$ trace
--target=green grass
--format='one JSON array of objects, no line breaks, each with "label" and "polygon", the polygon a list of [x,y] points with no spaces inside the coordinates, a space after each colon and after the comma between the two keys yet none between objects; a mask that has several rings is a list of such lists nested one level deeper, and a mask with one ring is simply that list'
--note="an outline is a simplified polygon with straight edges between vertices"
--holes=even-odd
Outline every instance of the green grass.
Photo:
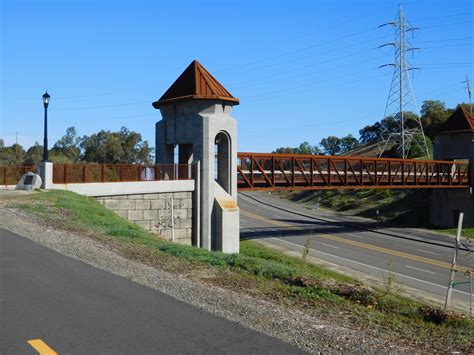
[{"label": "green grass", "polygon": [[49,191],[21,197],[14,201],[14,206],[35,214],[52,224],[62,228],[94,237],[101,236],[117,244],[127,256],[156,265],[167,265],[171,263],[176,270],[203,268],[206,274],[214,274],[220,284],[240,290],[244,288],[249,292],[255,292],[271,299],[303,307],[316,307],[323,312],[352,313],[358,319],[356,323],[365,322],[383,328],[383,332],[396,332],[401,338],[418,339],[421,335],[430,337],[434,329],[439,333],[431,340],[435,343],[449,338],[448,334],[454,334],[456,341],[467,346],[474,331],[474,323],[455,313],[447,313],[436,308],[426,306],[396,294],[388,283],[384,289],[371,289],[348,277],[309,263],[302,259],[288,256],[252,241],[241,241],[241,254],[225,254],[172,243],[161,239],[111,212],[93,199],[65,191]]},{"label": "green grass", "polygon": [[[474,239],[474,228],[472,227],[470,228],[463,228],[462,231],[461,236],[467,239]],[[440,232],[449,234],[455,236],[457,233],[457,229],[455,228],[451,228],[453,229],[439,229],[438,231]]]},{"label": "green grass", "polygon": [[[208,264],[214,266],[225,267],[240,270],[270,279],[278,279],[283,280],[298,277],[306,277],[322,279],[335,279],[339,281],[351,281],[351,279],[317,266],[305,263],[301,260],[295,259],[273,251],[250,241],[242,241],[240,254],[224,254],[220,252],[210,252],[202,249],[171,243],[161,239],[147,232],[140,227],[120,217],[105,208],[93,199],[70,192],[56,190],[31,196],[32,203],[17,203],[17,206],[24,210],[32,212],[49,221],[55,220],[61,227],[78,232],[88,232],[92,231],[112,237],[116,240],[145,246],[159,250],[164,253],[192,261]],[[58,213],[68,217],[63,219],[58,218]]]}]

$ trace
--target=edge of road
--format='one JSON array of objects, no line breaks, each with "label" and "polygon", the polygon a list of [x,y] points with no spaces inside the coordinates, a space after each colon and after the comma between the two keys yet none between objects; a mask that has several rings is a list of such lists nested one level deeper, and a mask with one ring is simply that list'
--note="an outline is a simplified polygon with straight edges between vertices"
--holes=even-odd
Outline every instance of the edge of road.
[{"label": "edge of road", "polygon": [[[450,248],[452,249],[455,246],[445,241],[437,240],[432,240],[411,235],[402,235],[397,233],[391,232],[383,231],[376,229],[361,226],[355,223],[348,221],[337,221],[337,222],[325,219],[324,217],[318,217],[298,211],[290,210],[286,208],[278,206],[273,205],[254,196],[249,195],[243,192],[239,192],[239,194],[264,205],[290,213],[304,217],[325,222],[326,223],[334,225],[342,225],[357,229],[371,232],[392,237],[428,244]],[[474,251],[471,247],[471,250],[470,250],[467,241],[463,238],[461,242],[460,250],[466,251]],[[449,236],[445,236],[447,238],[450,238],[454,240],[455,239]],[[428,231],[429,234],[438,235],[436,234]],[[439,236],[444,236],[444,235],[439,234]]]}]

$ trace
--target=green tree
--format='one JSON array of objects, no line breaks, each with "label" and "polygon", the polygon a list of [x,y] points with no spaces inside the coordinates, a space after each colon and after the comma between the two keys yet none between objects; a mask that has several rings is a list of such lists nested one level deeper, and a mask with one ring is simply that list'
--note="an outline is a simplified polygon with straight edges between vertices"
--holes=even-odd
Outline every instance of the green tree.
[{"label": "green tree", "polygon": [[359,141],[354,137],[350,134],[346,136],[341,138],[340,139],[340,143],[341,149],[340,153],[345,153],[359,146]]},{"label": "green tree", "polygon": [[79,146],[81,140],[77,137],[77,133],[75,127],[70,127],[66,129],[66,134],[55,143],[52,149],[52,155],[57,159],[62,160],[66,159],[67,160],[74,163],[79,161],[80,159],[81,150]]},{"label": "green tree", "polygon": [[422,105],[421,110],[421,118],[424,129],[425,134],[432,139],[440,127],[449,117],[454,110],[446,109],[444,102],[437,100],[425,100]]},{"label": "green tree", "polygon": [[424,147],[423,138],[419,135],[418,135],[415,140],[414,139],[410,145],[410,149],[408,154],[408,158],[422,158],[431,159],[433,155],[432,153],[433,149],[432,147],[433,147],[431,139],[427,136],[425,136],[426,141],[426,145],[428,149],[428,157],[426,154],[425,145]]},{"label": "green tree", "polygon": [[25,158],[25,152],[22,146],[18,144],[13,144],[12,146],[8,147],[4,147],[0,149],[0,164],[7,164],[20,165],[24,162]]},{"label": "green tree", "polygon": [[143,141],[140,134],[122,127],[120,131],[114,132],[101,130],[101,131],[90,136],[83,136],[80,140],[80,147],[82,151],[81,159],[87,162],[108,163],[150,163],[152,160],[152,150],[147,141]]},{"label": "green tree", "polygon": [[297,154],[314,155],[321,154],[321,150],[316,146],[311,146],[308,142],[304,142],[299,145],[299,147],[292,148],[288,147],[280,147],[273,151],[273,153],[284,154]]},{"label": "green tree", "polygon": [[314,155],[321,154],[321,150],[316,146],[313,146],[311,145],[307,142],[303,142],[298,148],[298,154]]},{"label": "green tree", "polygon": [[38,142],[35,142],[35,145],[31,146],[26,152],[26,156],[25,158],[24,165],[36,165],[40,162],[42,161],[43,155],[43,147],[41,144],[40,146]]},{"label": "green tree", "polygon": [[298,154],[298,148],[282,147],[280,147],[276,149],[271,153],[284,154]]},{"label": "green tree", "polygon": [[320,143],[324,150],[324,153],[330,155],[336,155],[340,153],[342,148],[341,143],[341,139],[335,136],[330,136],[322,139]]},{"label": "green tree", "polygon": [[359,140],[362,144],[368,144],[376,142],[379,140],[383,131],[383,125],[379,122],[377,122],[373,125],[368,125],[363,128],[364,129],[359,130],[360,137]]}]

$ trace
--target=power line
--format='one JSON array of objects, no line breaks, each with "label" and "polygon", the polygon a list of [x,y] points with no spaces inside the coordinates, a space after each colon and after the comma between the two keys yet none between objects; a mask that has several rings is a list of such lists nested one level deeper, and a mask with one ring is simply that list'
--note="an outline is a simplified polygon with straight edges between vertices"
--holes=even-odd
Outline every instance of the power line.
[{"label": "power line", "polygon": [[[245,63],[235,66],[225,68],[216,72],[223,72],[238,68],[247,66],[274,59],[289,55],[303,51],[322,45],[345,39],[369,32],[373,31],[373,28],[353,33],[340,37],[331,40],[325,41],[312,45],[308,46],[292,51],[282,53],[278,55],[264,58],[258,60]],[[455,14],[443,16],[427,18],[422,19],[421,21],[433,19],[445,18],[452,17],[463,16],[471,13],[462,13],[460,14]],[[470,23],[474,21],[464,21],[466,22],[461,22],[423,27],[426,28],[430,28],[450,26],[459,24]],[[335,27],[339,27],[341,25],[339,24],[329,28]],[[347,22],[351,22],[354,20],[349,20]],[[360,18],[356,18],[356,20]]]},{"label": "power line", "polygon": [[423,27],[423,29],[437,28],[444,27],[456,26],[457,25],[473,23],[474,22],[473,20],[469,20],[471,21],[458,22],[446,24],[442,24],[436,25],[431,26]]},{"label": "power line", "polygon": [[[346,49],[359,46],[359,45],[381,40],[388,37],[386,36],[382,36],[377,38],[360,42],[353,44],[340,47],[331,49],[326,51],[313,53],[309,55],[303,57],[299,57],[288,60],[282,62],[272,63],[267,65],[256,67],[251,68],[246,70],[247,72],[250,71],[265,69],[279,65],[291,63],[302,60],[325,54],[336,52]],[[364,50],[357,53],[366,52],[368,50]]]},{"label": "power line", "polygon": [[[248,85],[248,83],[258,82],[257,84],[278,82],[279,81],[290,78],[286,76],[286,77],[274,79],[276,77],[286,74],[310,68],[319,65],[333,62],[339,59],[351,57],[355,55],[359,54],[363,52],[367,53],[367,49],[363,51],[357,52],[354,54],[336,58],[332,58],[324,61],[308,65],[302,67],[294,68],[290,70],[279,72],[275,74],[266,76],[262,78],[249,80],[241,83],[245,85],[238,85],[235,87],[239,88],[252,86],[254,85]],[[317,73],[328,71],[354,65],[355,64],[365,63],[383,58],[386,55],[376,57],[359,61],[352,62],[328,68],[317,70],[310,73],[311,75]],[[303,75],[307,76],[309,74],[306,72],[298,75],[294,75],[290,77],[292,78]],[[273,79],[275,80],[265,81],[265,79]]]},{"label": "power line", "polygon": [[442,39],[437,40],[421,41],[417,41],[417,43],[431,43],[448,42],[453,41],[468,40],[472,40],[474,37],[462,37],[464,38],[460,38]]},{"label": "power line", "polygon": [[449,15],[440,16],[423,18],[419,19],[415,19],[414,21],[419,22],[424,21],[435,20],[439,19],[456,17],[465,16],[472,16],[474,13],[470,12],[464,12],[466,13],[461,13]]},{"label": "power line", "polygon": [[[274,95],[268,95],[266,94],[255,97],[253,97],[249,100],[245,100],[246,103],[260,101],[258,102],[265,100],[285,96],[293,94],[291,93],[300,92],[300,88],[305,88],[309,85],[304,85],[292,88],[291,89],[279,90],[279,92],[285,91],[286,92]],[[315,88],[311,90],[304,90],[307,92],[313,91],[316,89],[318,90],[328,88],[339,87],[367,80],[383,77],[387,76],[389,74],[378,75],[374,76],[366,77],[333,85],[333,84],[328,85]],[[377,69],[375,68],[366,70],[350,74],[349,75],[353,75],[357,74],[361,72],[365,72],[375,70]],[[311,86],[320,82],[315,82],[310,84]],[[329,81],[333,79],[328,79],[321,82]]]}]

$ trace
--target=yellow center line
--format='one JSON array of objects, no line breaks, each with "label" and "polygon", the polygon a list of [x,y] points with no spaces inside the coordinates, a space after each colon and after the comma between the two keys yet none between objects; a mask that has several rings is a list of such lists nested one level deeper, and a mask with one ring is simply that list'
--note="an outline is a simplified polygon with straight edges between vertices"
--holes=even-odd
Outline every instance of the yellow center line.
[{"label": "yellow center line", "polygon": [[[346,244],[359,247],[365,249],[371,250],[390,255],[400,257],[406,259],[440,267],[447,269],[451,269],[451,264],[449,263],[436,260],[421,256],[411,254],[387,248],[343,238],[337,236],[319,232],[315,230],[316,233],[322,238],[335,241]],[[292,225],[278,221],[273,220],[256,214],[241,210],[241,213],[248,217],[268,223],[276,226],[295,229],[305,229],[302,227]],[[457,266],[457,270],[464,272],[469,271],[469,269],[465,267]]]},{"label": "yellow center line", "polygon": [[56,352],[52,349],[45,343],[40,339],[35,339],[31,340],[26,341],[41,355],[57,355],[57,352]]}]

